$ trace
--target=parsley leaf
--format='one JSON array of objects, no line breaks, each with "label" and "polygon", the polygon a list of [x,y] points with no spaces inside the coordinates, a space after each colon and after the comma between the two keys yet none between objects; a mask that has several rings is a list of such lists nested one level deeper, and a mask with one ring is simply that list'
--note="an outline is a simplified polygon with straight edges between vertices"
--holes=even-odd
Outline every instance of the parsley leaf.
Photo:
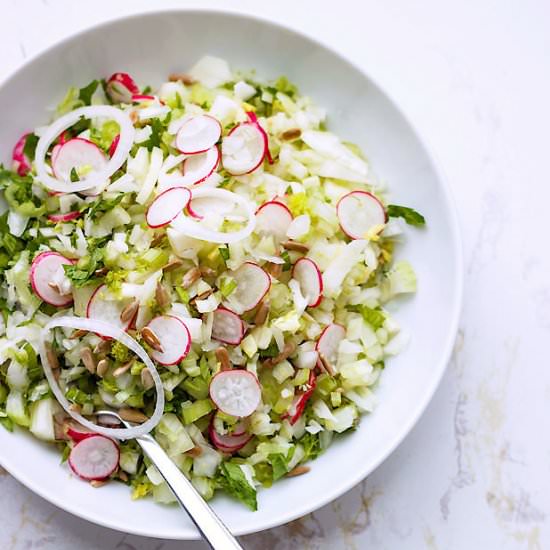
[{"label": "parsley leaf", "polygon": [[226,261],[230,259],[230,251],[228,247],[227,246],[225,247],[219,247],[218,250],[221,257],[225,265],[228,262]]},{"label": "parsley leaf", "polygon": [[84,103],[84,105],[90,105],[92,97],[99,85],[99,80],[93,80],[90,84],[80,89],[79,92],[78,99]]},{"label": "parsley leaf", "polygon": [[85,286],[89,281],[98,267],[98,263],[103,259],[103,248],[92,248],[92,253],[88,256],[81,258],[76,264],[64,265],[65,274],[71,281],[75,288],[79,288]]},{"label": "parsley leaf", "polygon": [[259,355],[260,359],[276,357],[280,353],[277,344],[273,339],[266,349],[260,350],[259,351]]},{"label": "parsley leaf", "polygon": [[87,216],[93,219],[100,214],[108,212],[114,208],[123,200],[124,194],[122,193],[116,197],[112,199],[99,199],[93,202],[89,210],[88,211]]},{"label": "parsley leaf", "polygon": [[38,136],[32,133],[27,135],[23,151],[24,155],[30,160],[34,160],[36,147],[39,140]]},{"label": "parsley leaf", "polygon": [[221,475],[218,479],[219,484],[230,494],[238,499],[248,506],[253,511],[257,511],[257,502],[256,489],[249,484],[239,464],[231,462],[225,462],[220,466]]},{"label": "parsley leaf", "polygon": [[281,257],[284,261],[283,267],[283,271],[285,272],[290,270],[292,266],[292,262],[289,255],[288,251],[284,250],[281,253]]},{"label": "parsley leaf", "polygon": [[387,213],[389,217],[400,217],[404,219],[407,224],[415,226],[425,226],[425,218],[419,213],[412,208],[403,206],[395,205],[388,205],[387,209]]},{"label": "parsley leaf", "polygon": [[305,452],[305,456],[304,461],[310,459],[315,459],[321,454],[322,450],[318,434],[307,433],[298,441],[303,447]]},{"label": "parsley leaf", "polygon": [[146,147],[150,152],[155,147],[160,147],[161,143],[162,135],[164,131],[164,126],[158,118],[153,118],[150,124],[151,130],[151,134],[147,140],[136,145]]}]

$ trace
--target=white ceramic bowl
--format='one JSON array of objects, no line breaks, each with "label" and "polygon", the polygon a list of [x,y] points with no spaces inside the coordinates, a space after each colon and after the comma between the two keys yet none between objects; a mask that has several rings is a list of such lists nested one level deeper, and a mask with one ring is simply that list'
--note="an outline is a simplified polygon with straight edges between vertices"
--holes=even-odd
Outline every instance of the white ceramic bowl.
[{"label": "white ceramic bowl", "polygon": [[[312,466],[310,474],[278,482],[272,489],[259,491],[259,511],[252,513],[240,504],[221,496],[212,502],[215,509],[236,534],[251,533],[287,522],[330,502],[362,480],[397,447],[421,415],[439,383],[450,354],[458,321],[462,284],[461,252],[455,213],[448,190],[418,134],[386,94],[363,72],[324,46],[300,34],[271,23],[236,14],[207,11],[173,11],[138,15],[95,27],[58,44],[27,63],[0,87],[0,103],[3,113],[0,129],[0,149],[3,162],[8,162],[13,143],[24,131],[47,122],[49,108],[60,100],[70,85],[83,85],[95,78],[126,70],[141,83],[159,84],[172,71],[182,71],[206,53],[226,58],[233,68],[255,68],[259,75],[274,78],[284,73],[328,112],[329,127],[343,137],[360,145],[366,152],[376,172],[388,182],[393,202],[415,207],[427,217],[427,229],[410,231],[399,254],[411,260],[417,272],[420,287],[415,298],[401,303],[396,316],[401,324],[409,329],[413,338],[406,352],[388,363],[378,389],[379,405],[374,414],[363,418],[359,429],[335,442]],[[60,466],[57,451],[21,432],[12,434],[0,429],[0,462],[13,475],[32,490],[58,506],[87,520],[126,532],[164,538],[195,539],[198,533],[180,508],[157,505],[150,500],[131,502],[127,487],[113,483],[99,491],[71,476],[67,468]]]}]

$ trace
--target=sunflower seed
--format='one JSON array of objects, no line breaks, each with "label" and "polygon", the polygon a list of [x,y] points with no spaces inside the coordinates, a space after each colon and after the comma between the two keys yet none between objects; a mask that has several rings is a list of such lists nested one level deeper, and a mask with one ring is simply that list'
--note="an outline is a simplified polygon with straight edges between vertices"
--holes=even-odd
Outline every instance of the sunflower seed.
[{"label": "sunflower seed", "polygon": [[276,279],[277,279],[282,275],[283,271],[283,264],[273,263],[269,263],[268,266],[268,271],[271,276]]},{"label": "sunflower seed", "polygon": [[213,269],[207,266],[200,266],[200,271],[203,277],[215,277],[217,274],[216,270]]},{"label": "sunflower seed", "polygon": [[119,416],[124,420],[130,422],[141,423],[146,422],[149,418],[145,414],[138,410],[132,408],[124,407],[118,410]]},{"label": "sunflower seed", "polygon": [[135,359],[131,359],[131,360],[124,364],[119,367],[113,371],[113,375],[115,378],[120,376],[126,372],[132,367],[135,362]]},{"label": "sunflower seed", "polygon": [[82,362],[86,368],[91,374],[95,374],[97,365],[92,353],[91,349],[88,347],[84,347],[81,349],[80,356]]},{"label": "sunflower seed", "polygon": [[96,374],[100,377],[104,377],[109,367],[109,360],[105,358],[102,358],[97,364],[96,370]]},{"label": "sunflower seed", "polygon": [[51,344],[52,343],[47,342],[46,345],[46,353],[48,361],[52,369],[59,369],[60,365],[59,364],[58,358]]},{"label": "sunflower seed", "polygon": [[258,308],[254,318],[254,324],[258,326],[264,324],[269,314],[270,306],[268,302],[262,301]]},{"label": "sunflower seed", "polygon": [[319,353],[319,359],[318,366],[325,372],[330,376],[333,377],[335,373],[333,368],[329,362],[323,354]]},{"label": "sunflower seed", "polygon": [[170,261],[163,267],[163,272],[169,272],[177,269],[183,266],[184,264],[183,260],[178,259],[174,259]]},{"label": "sunflower seed", "polygon": [[49,283],[48,281],[48,286],[57,292],[60,293],[60,291],[59,286],[55,283],[50,281]]},{"label": "sunflower seed", "polygon": [[194,267],[188,271],[184,276],[182,280],[182,288],[187,289],[201,277],[201,271],[198,267]]},{"label": "sunflower seed", "polygon": [[281,139],[285,141],[292,141],[300,137],[302,133],[300,128],[292,128],[283,132],[280,136]]},{"label": "sunflower seed", "polygon": [[309,250],[309,246],[305,244],[290,240],[291,241],[285,241],[281,243],[284,248],[288,250],[294,251],[302,253],[307,253]]},{"label": "sunflower seed", "polygon": [[95,353],[93,354],[101,355],[105,355],[109,353],[110,353],[112,346],[112,341],[110,340],[101,340],[95,347],[93,351]]},{"label": "sunflower seed", "polygon": [[275,366],[285,360],[293,354],[296,349],[296,343],[292,342],[287,342],[284,347],[282,351],[276,356],[272,358],[267,359],[263,364],[264,366],[269,367]]},{"label": "sunflower seed", "polygon": [[142,386],[143,386],[146,391],[154,386],[154,381],[152,376],[148,368],[144,368],[143,370],[142,368],[140,375]]},{"label": "sunflower seed", "polygon": [[117,473],[118,478],[122,481],[125,482],[129,481],[128,480],[128,475],[124,471],[119,469]]},{"label": "sunflower seed", "polygon": [[185,85],[191,85],[195,83],[195,79],[189,75],[184,73],[172,73],[168,76],[168,80],[171,82],[181,82]]},{"label": "sunflower seed", "polygon": [[156,287],[155,294],[155,298],[158,306],[162,309],[166,309],[171,303],[169,294],[164,286],[159,281]]},{"label": "sunflower seed", "polygon": [[107,267],[103,267],[94,271],[94,275],[98,277],[102,277],[106,275],[108,273],[109,269]]},{"label": "sunflower seed", "polygon": [[307,473],[311,471],[311,468],[307,466],[303,465],[298,465],[300,466],[297,466],[292,470],[286,474],[286,477],[293,477],[302,475]]},{"label": "sunflower seed", "polygon": [[203,452],[201,447],[200,446],[196,446],[191,449],[185,452],[187,453],[184,453],[188,456],[195,458],[201,456]]},{"label": "sunflower seed", "polygon": [[73,332],[69,338],[70,339],[77,339],[85,336],[88,332],[88,331],[82,329],[78,329]]},{"label": "sunflower seed", "polygon": [[131,321],[135,316],[139,308],[139,300],[135,300],[123,308],[120,314],[120,318],[121,322],[125,324]]},{"label": "sunflower seed", "polygon": [[220,345],[215,351],[216,359],[220,362],[222,371],[229,370],[232,368],[231,362],[230,361],[228,352],[226,348]]},{"label": "sunflower seed", "polygon": [[91,486],[95,488],[97,488],[101,487],[107,483],[107,481],[105,480],[91,480],[90,483]]},{"label": "sunflower seed", "polygon": [[148,345],[155,350],[162,353],[163,349],[161,345],[158,337],[150,327],[144,327],[141,332],[141,336]]}]

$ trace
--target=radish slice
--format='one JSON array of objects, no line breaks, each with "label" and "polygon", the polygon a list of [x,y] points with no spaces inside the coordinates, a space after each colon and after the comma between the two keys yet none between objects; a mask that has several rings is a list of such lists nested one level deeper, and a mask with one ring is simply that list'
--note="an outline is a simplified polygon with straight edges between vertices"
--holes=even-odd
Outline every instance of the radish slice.
[{"label": "radish slice", "polygon": [[210,423],[209,432],[210,439],[214,446],[223,452],[228,453],[232,453],[237,451],[243,447],[252,439],[253,435],[245,432],[238,434],[229,434],[223,435],[218,433],[212,424]]},{"label": "radish slice", "polygon": [[159,228],[167,225],[177,217],[190,202],[191,196],[191,192],[186,187],[173,187],[163,192],[156,197],[149,207],[146,213],[146,220],[148,225],[152,228]]},{"label": "radish slice", "polygon": [[101,435],[93,435],[82,440],[74,446],[70,453],[68,461],[71,468],[75,474],[85,480],[103,480],[110,476],[118,467],[120,455],[119,448],[113,440]]},{"label": "radish slice", "polygon": [[338,348],[340,343],[345,337],[346,333],[346,329],[341,325],[334,323],[329,325],[324,329],[319,338],[316,345],[316,349],[329,363],[334,364],[336,363]]},{"label": "radish slice", "polygon": [[67,435],[75,442],[77,443],[87,438],[92,436],[97,435],[96,432],[90,430],[72,421],[67,423],[66,430]]},{"label": "radish slice", "polygon": [[150,353],[151,357],[160,364],[167,366],[177,364],[186,357],[189,352],[191,343],[191,337],[188,329],[182,320],[174,316],[168,315],[156,317],[149,322],[147,326],[156,334],[159,340],[162,352],[154,350]]},{"label": "radish slice", "polygon": [[233,292],[226,301],[226,305],[232,310],[240,314],[250,310],[258,305],[270,289],[271,285],[271,279],[267,272],[257,264],[250,262],[245,262],[235,271],[230,273],[237,285]]},{"label": "radish slice", "polygon": [[307,299],[309,307],[315,307],[321,304],[323,288],[323,281],[321,273],[316,263],[309,258],[302,257],[297,260],[293,267],[292,273],[292,277],[298,281],[302,295]]},{"label": "radish slice", "polygon": [[257,377],[249,371],[238,369],[233,370],[221,371],[212,378],[209,389],[210,397],[218,409],[227,414],[238,417],[246,417],[252,414],[260,404],[261,400],[261,388]]},{"label": "radish slice", "polygon": [[72,211],[65,214],[51,214],[47,216],[48,220],[54,223],[64,222],[68,222],[76,219],[80,217],[81,213],[80,211]]},{"label": "radish slice", "polygon": [[245,327],[244,323],[236,313],[224,308],[218,308],[213,313],[212,338],[221,342],[233,345],[238,345],[243,339],[245,331]]},{"label": "radish slice", "polygon": [[266,154],[267,146],[267,137],[265,133],[257,123],[247,122],[239,125],[232,129],[230,133],[222,140],[222,162],[225,169],[232,175],[242,175],[250,173],[259,167],[263,161]]},{"label": "radish slice", "polygon": [[131,101],[135,103],[141,103],[145,102],[156,101],[160,103],[163,103],[155,96],[146,94],[142,94],[136,93],[138,94],[133,94],[131,98]]},{"label": "radish slice", "polygon": [[62,294],[56,286],[49,284],[55,282],[60,275],[58,272],[63,269],[63,265],[71,265],[73,261],[56,252],[44,252],[35,257],[31,265],[30,274],[30,280],[33,291],[38,295],[40,299],[49,304],[58,307],[62,307],[67,306],[73,302],[73,298],[72,294]]},{"label": "radish slice", "polygon": [[265,154],[269,164],[273,164],[274,162],[269,149],[268,136],[267,132],[263,128],[259,123],[256,114],[253,112],[246,112],[247,115],[251,123],[255,124],[260,132],[261,132],[264,138],[266,148],[265,150]]},{"label": "radish slice", "polygon": [[362,239],[375,227],[384,225],[388,219],[383,205],[375,196],[370,193],[365,191],[357,190],[344,195],[338,202],[336,207],[338,219],[341,227],[345,234],[353,239]]},{"label": "radish slice", "polygon": [[199,115],[187,119],[180,128],[176,137],[176,146],[183,154],[192,154],[203,153],[214,146],[220,138],[222,132],[222,128],[220,122],[210,115]]},{"label": "radish slice", "polygon": [[[124,163],[133,144],[135,131],[128,113],[115,107],[102,105],[94,105],[73,110],[52,123],[40,138],[36,147],[35,164],[38,180],[50,190],[66,193],[81,192],[99,186],[104,186],[108,180]],[[49,175],[48,168],[45,161],[46,155],[51,145],[58,137],[60,133],[76,123],[83,118],[102,118],[116,121],[120,128],[120,139],[114,155],[100,170],[91,172],[84,178],[77,182],[68,182]],[[58,153],[54,159],[58,161]]]},{"label": "radish slice", "polygon": [[13,163],[13,168],[19,176],[25,176],[30,172],[31,168],[31,163],[24,153],[24,148],[26,143],[27,137],[30,133],[25,133],[17,142],[14,147],[12,155]]},{"label": "radish slice", "polygon": [[[165,402],[163,385],[155,365],[141,345],[118,327],[101,321],[68,316],[54,318],[44,326],[40,334],[39,348],[42,366],[50,387],[59,403],[71,417],[85,427],[105,436],[120,439],[127,439],[136,438],[149,432],[154,429],[162,417]],[[153,415],[145,423],[129,428],[107,428],[93,423],[74,410],[73,405],[69,402],[60,388],[53,372],[47,345],[49,331],[56,327],[60,327],[83,330],[100,334],[106,337],[115,339],[135,353],[146,366],[151,374],[155,385],[156,399]]]},{"label": "radish slice", "polygon": [[[129,299],[125,300],[120,300],[108,289],[107,285],[102,284],[93,292],[88,302],[86,310],[86,316],[90,319],[103,321],[123,330],[127,330],[130,326],[133,320],[132,318],[125,322],[121,321],[121,314],[130,301]],[[101,333],[97,333],[103,336]]]},{"label": "radish slice", "polygon": [[52,167],[55,177],[67,182],[71,182],[71,170],[85,167],[95,171],[99,171],[103,169],[107,163],[105,156],[99,147],[89,140],[81,138],[74,138],[61,145],[52,161]]},{"label": "radish slice", "polygon": [[[114,138],[110,145],[108,152],[109,157],[113,156],[117,148],[120,138],[120,134],[117,134]],[[53,151],[52,153],[52,159],[53,157]]]},{"label": "radish slice", "polygon": [[312,369],[309,375],[308,383],[306,385],[306,390],[295,397],[289,409],[281,418],[289,418],[290,425],[294,425],[299,419],[303,413],[305,407],[315,388],[316,382],[316,377]]},{"label": "radish slice", "polygon": [[[180,186],[189,187],[200,184],[211,176],[219,165],[220,157],[220,153],[217,146],[213,146],[205,152],[186,157],[185,155],[180,155],[172,158],[170,162],[165,162],[159,175],[158,182],[158,188],[162,191],[172,187]],[[181,164],[182,173],[177,172],[171,173],[167,172]]]},{"label": "radish slice", "polygon": [[106,87],[107,93],[112,101],[115,103],[131,103],[133,94],[139,94],[139,89],[132,78],[126,73],[118,72],[120,73],[115,73],[108,79]]},{"label": "radish slice", "polygon": [[293,217],[289,209],[283,204],[277,201],[270,201],[261,205],[256,212],[256,232],[261,232],[274,235],[279,240],[285,239],[288,228],[293,220]]},{"label": "radish slice", "polygon": [[255,224],[254,208],[252,203],[238,194],[223,189],[211,188],[198,188],[192,190],[192,201],[197,198],[210,198],[219,199],[238,208],[246,215],[247,221],[245,227],[239,230],[226,233],[212,230],[196,221],[190,216],[183,214],[175,218],[172,223],[172,227],[179,232],[189,237],[214,243],[231,243],[239,241],[249,236],[253,231]]}]

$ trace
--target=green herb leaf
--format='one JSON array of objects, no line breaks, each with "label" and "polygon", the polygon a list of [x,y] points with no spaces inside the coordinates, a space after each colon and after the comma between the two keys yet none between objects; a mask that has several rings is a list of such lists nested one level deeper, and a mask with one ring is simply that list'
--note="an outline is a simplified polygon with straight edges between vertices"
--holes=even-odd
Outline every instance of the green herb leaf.
[{"label": "green herb leaf", "polygon": [[99,84],[99,80],[93,80],[92,82],[79,90],[78,99],[83,102],[84,105],[91,105],[91,100],[93,95],[97,89]]},{"label": "green herb leaf", "polygon": [[267,348],[262,350],[259,350],[259,355],[260,359],[270,358],[275,357],[280,353],[277,345],[275,341],[273,340],[272,340]]},{"label": "green herb leaf", "polygon": [[387,209],[387,213],[389,217],[400,217],[404,219],[407,224],[414,226],[425,226],[425,218],[419,213],[412,208],[403,206],[395,205],[388,205]]},{"label": "green herb leaf", "polygon": [[93,202],[87,213],[87,216],[94,219],[100,214],[106,213],[114,208],[121,202],[124,197],[123,192],[116,197],[112,199],[99,199]]},{"label": "green herb leaf", "polygon": [[268,458],[272,466],[273,472],[273,480],[275,481],[279,479],[285,475],[288,471],[288,461],[283,454],[272,454],[268,456]]},{"label": "green herb leaf", "polygon": [[91,278],[98,267],[98,263],[103,259],[103,248],[92,248],[91,246],[92,252],[89,256],[82,257],[76,264],[68,265],[64,265],[65,274],[71,281],[74,287],[79,288],[86,285]]},{"label": "green herb leaf", "polygon": [[39,139],[33,132],[27,135],[23,151],[24,155],[32,162],[34,160],[36,147]]},{"label": "green herb leaf", "polygon": [[4,428],[10,432],[13,432],[14,428],[14,424],[10,417],[0,417],[0,423]]},{"label": "green herb leaf", "polygon": [[360,313],[365,321],[375,330],[376,330],[382,327],[386,318],[385,313],[379,309],[372,309],[365,305],[356,305],[352,306],[348,306],[345,308],[349,311]]},{"label": "green herb leaf", "polygon": [[284,250],[283,250],[281,254],[281,256],[284,261],[283,267],[283,271],[289,271],[292,267],[292,262],[289,255],[288,251]]},{"label": "green herb leaf", "polygon": [[150,124],[151,130],[151,134],[147,140],[136,145],[146,147],[150,152],[155,147],[160,147],[162,139],[162,135],[164,131],[164,126],[161,121],[157,118],[153,118]]},{"label": "green herb leaf", "polygon": [[219,247],[218,249],[219,253],[225,264],[226,264],[227,260],[229,260],[230,256],[230,252],[228,247]]},{"label": "green herb leaf", "polygon": [[298,441],[303,447],[305,452],[305,456],[304,461],[317,458],[322,452],[322,450],[318,434],[307,433]]},{"label": "green herb leaf", "polygon": [[218,479],[218,481],[223,488],[230,494],[235,497],[248,506],[251,510],[256,511],[257,509],[257,497],[255,488],[249,484],[242,470],[238,464],[231,462],[225,462],[220,466],[221,475]]}]

